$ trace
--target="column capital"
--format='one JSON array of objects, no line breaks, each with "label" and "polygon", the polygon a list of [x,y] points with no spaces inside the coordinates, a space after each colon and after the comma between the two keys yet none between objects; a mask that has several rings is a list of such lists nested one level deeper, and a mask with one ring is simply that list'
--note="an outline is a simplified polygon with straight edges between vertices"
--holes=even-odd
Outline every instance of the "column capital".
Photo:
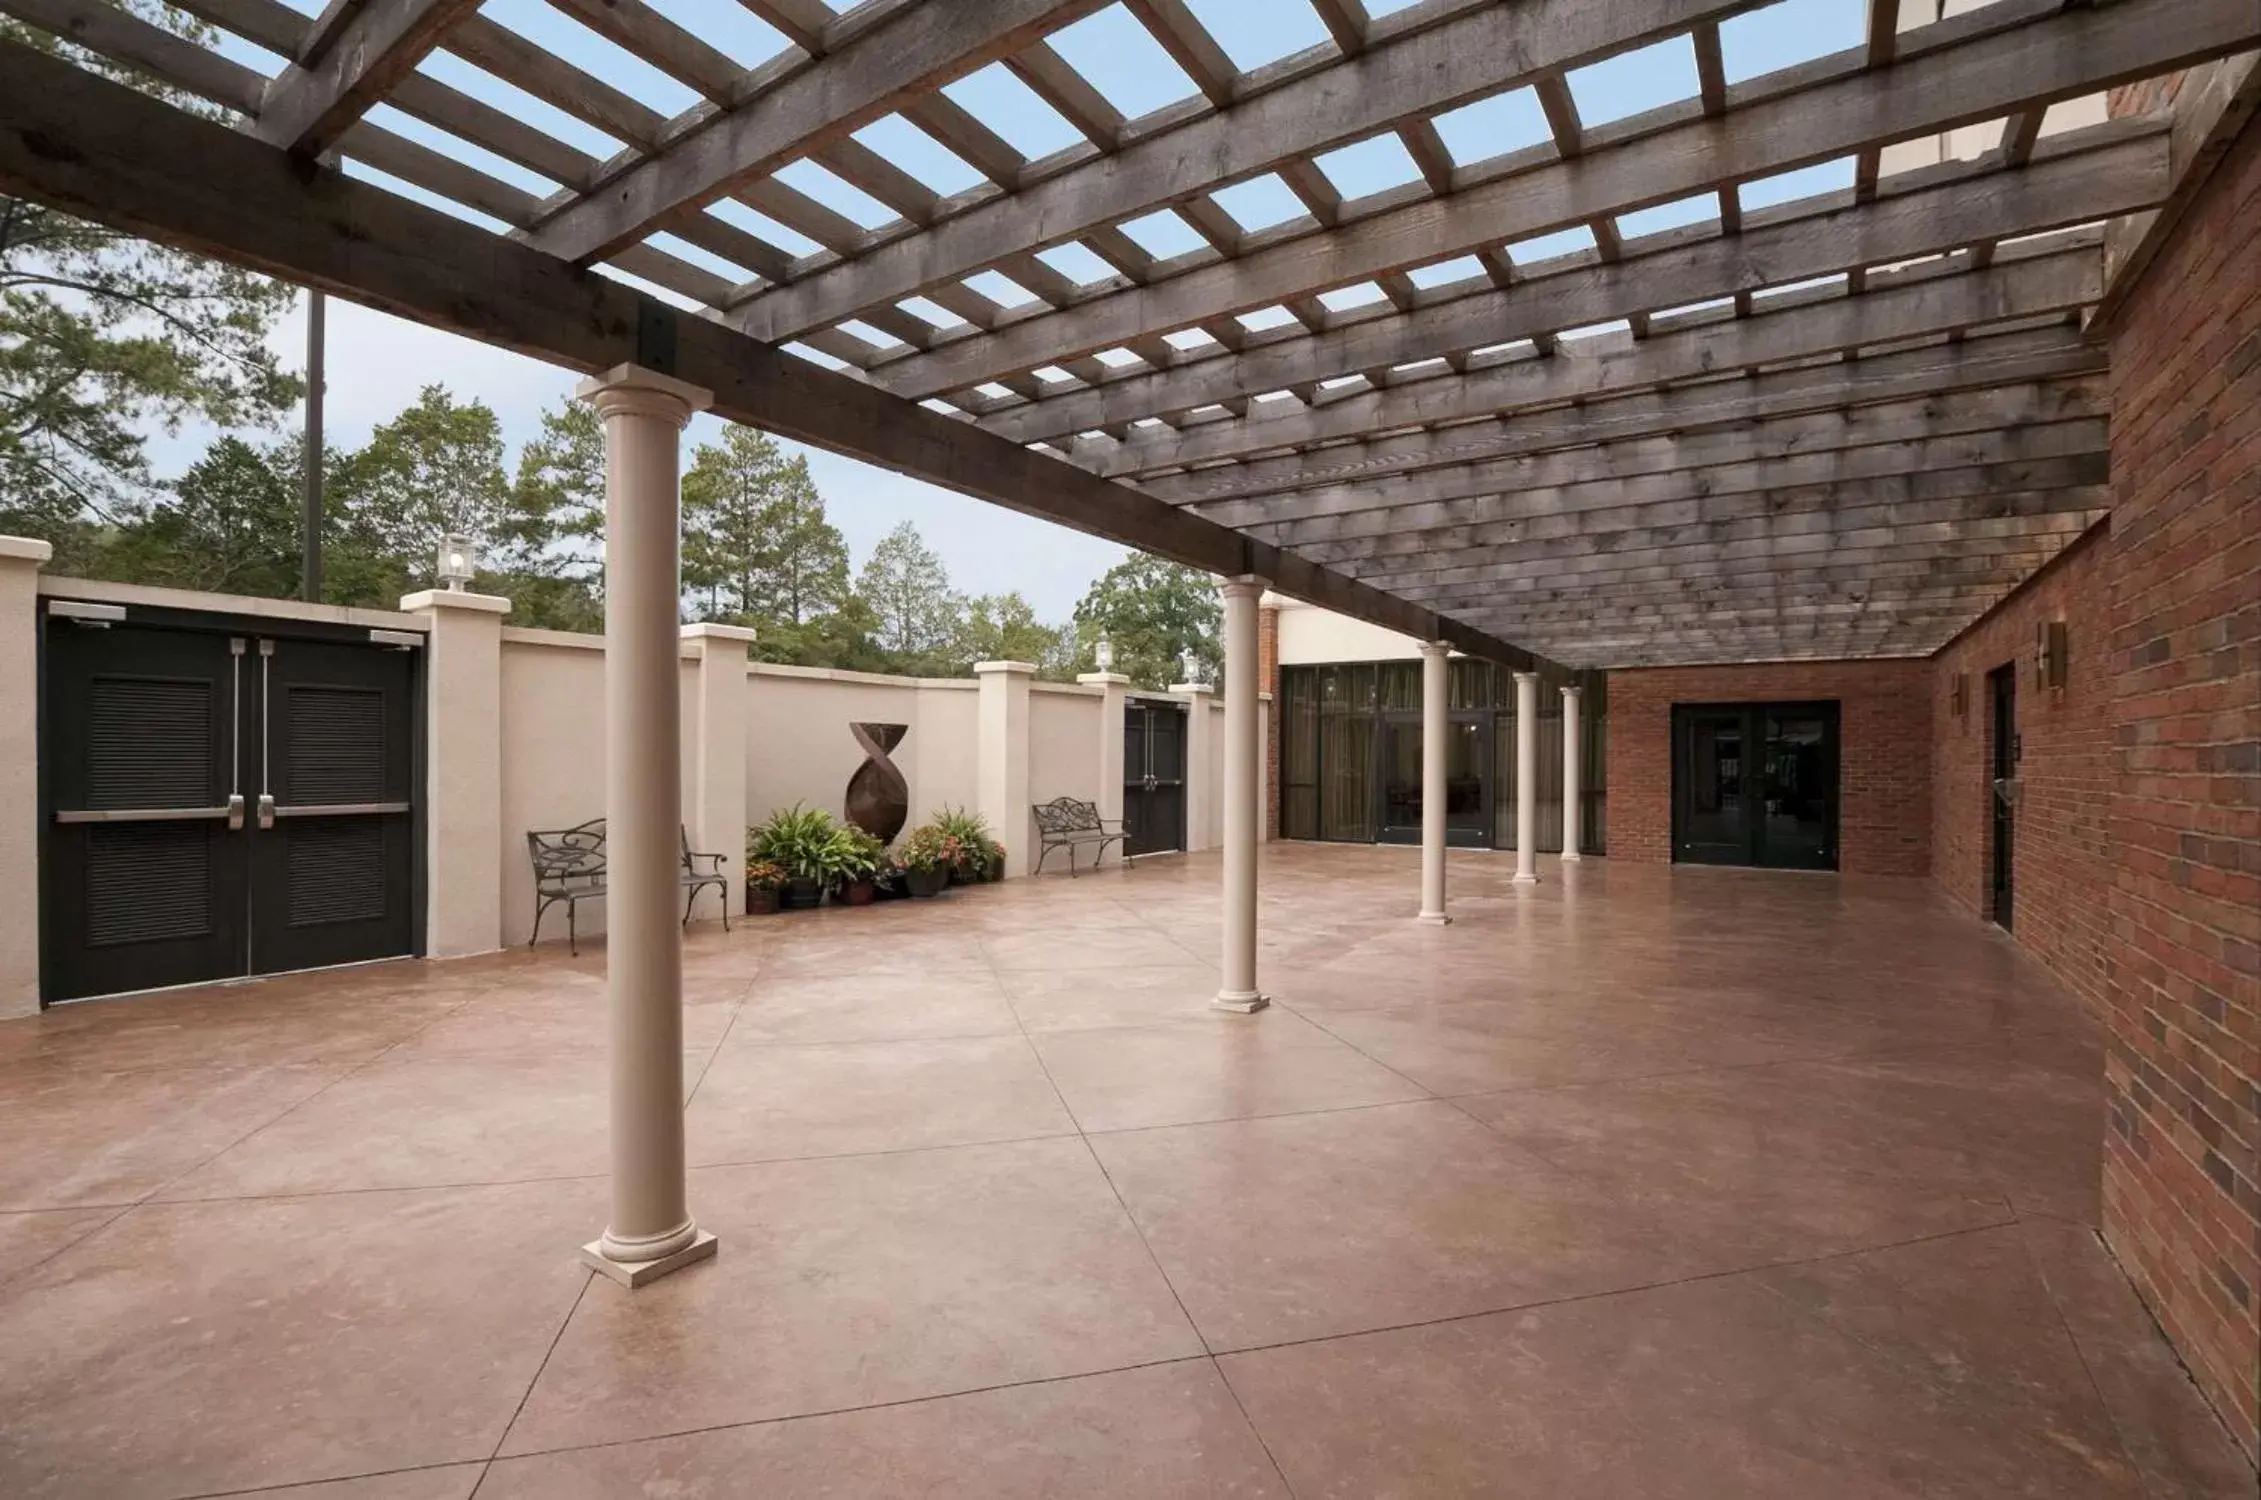
[{"label": "column capital", "polygon": [[507,598],[445,589],[429,589],[406,595],[400,600],[399,607],[403,613],[420,613],[450,611],[504,615],[512,610],[512,601]]},{"label": "column capital", "polygon": [[1270,586],[1270,581],[1256,575],[1240,575],[1221,579],[1218,585],[1220,595],[1228,600],[1242,599],[1259,601]]},{"label": "column capital", "polygon": [[1449,642],[1439,640],[1420,643],[1419,650],[1424,657],[1449,657],[1453,649]]},{"label": "column capital", "polygon": [[35,567],[43,566],[52,559],[53,551],[51,544],[43,540],[0,534],[0,562],[26,562]]},{"label": "column capital", "polygon": [[575,389],[576,398],[592,403],[604,417],[620,413],[643,415],[671,421],[681,429],[693,414],[711,408],[714,399],[712,391],[634,364],[622,364],[585,379]]},{"label": "column capital", "polygon": [[1564,685],[1560,690],[1562,697],[1568,701],[1576,701],[1582,696],[1582,688],[1575,685]]},{"label": "column capital", "polygon": [[1537,684],[1540,674],[1534,670],[1528,671],[1518,670],[1511,673],[1512,677],[1520,684],[1526,682]]},{"label": "column capital", "polygon": [[1079,685],[1098,686],[1103,688],[1116,687],[1128,687],[1132,681],[1127,675],[1109,672],[1092,672],[1078,675],[1075,680]]}]

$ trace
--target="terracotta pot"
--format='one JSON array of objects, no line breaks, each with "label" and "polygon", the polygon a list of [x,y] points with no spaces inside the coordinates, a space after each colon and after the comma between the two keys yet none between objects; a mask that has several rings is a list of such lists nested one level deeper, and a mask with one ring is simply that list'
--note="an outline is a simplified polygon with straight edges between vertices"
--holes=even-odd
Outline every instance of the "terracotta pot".
[{"label": "terracotta pot", "polygon": [[876,899],[877,891],[875,884],[868,881],[858,881],[843,885],[838,891],[839,899],[845,904],[851,906],[868,906]]},{"label": "terracotta pot", "polygon": [[777,888],[758,888],[748,887],[745,891],[745,912],[749,915],[763,915],[776,913],[780,909],[781,893]]},{"label": "terracotta pot", "polygon": [[938,895],[951,883],[952,873],[947,868],[925,869],[907,869],[903,877],[904,889],[913,897],[932,897]]}]

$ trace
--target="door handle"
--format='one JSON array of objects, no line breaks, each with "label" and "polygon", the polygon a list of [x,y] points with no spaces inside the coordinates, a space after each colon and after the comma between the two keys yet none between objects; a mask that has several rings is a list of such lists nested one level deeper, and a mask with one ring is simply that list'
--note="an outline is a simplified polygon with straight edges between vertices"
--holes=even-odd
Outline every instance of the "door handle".
[{"label": "door handle", "polygon": [[266,821],[261,826],[271,826],[273,819],[313,817],[391,814],[408,812],[413,808],[409,801],[399,801],[346,804],[275,805],[271,798],[263,798],[262,816]]},{"label": "door handle", "polygon": [[257,827],[263,830],[273,829],[277,812],[275,800],[271,794],[262,792],[259,796],[257,811]]},{"label": "door handle", "polygon": [[57,810],[54,816],[57,824],[105,824],[176,821],[227,820],[241,810],[226,804],[208,807],[84,810]]}]

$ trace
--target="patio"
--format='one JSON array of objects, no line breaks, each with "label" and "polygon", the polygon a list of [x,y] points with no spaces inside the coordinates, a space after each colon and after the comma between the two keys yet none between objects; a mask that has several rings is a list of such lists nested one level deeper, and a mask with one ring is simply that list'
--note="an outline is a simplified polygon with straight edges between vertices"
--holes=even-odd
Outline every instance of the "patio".
[{"label": "patio", "polygon": [[1267,1012],[1215,1012],[1219,866],[1210,856],[691,933],[685,975],[692,1203],[721,1256],[632,1295],[582,1269],[573,1251],[605,1213],[603,953],[553,950],[370,968],[57,1010],[0,1027],[0,1488],[12,1495],[190,1496],[332,1480],[323,1497],[715,1495],[2249,1495],[2252,1477],[2096,1241],[2100,1043],[2069,1001],[2000,935],[1952,914],[1925,883],[1546,861],[1538,887],[1511,887],[1512,859],[1455,855],[1455,925],[1411,922],[1416,850],[1267,846],[1262,926]]}]

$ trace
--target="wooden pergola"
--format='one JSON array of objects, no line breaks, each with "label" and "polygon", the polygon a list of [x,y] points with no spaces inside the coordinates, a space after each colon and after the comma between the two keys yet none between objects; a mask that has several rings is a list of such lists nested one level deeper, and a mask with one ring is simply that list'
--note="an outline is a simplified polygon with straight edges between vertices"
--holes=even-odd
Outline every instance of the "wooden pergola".
[{"label": "wooden pergola", "polygon": [[[1371,17],[1359,0],[1310,0],[1330,40],[1242,73],[1181,0],[1121,0],[1198,89],[1184,101],[1128,119],[1046,39],[1106,0],[738,0],[791,43],[752,69],[639,0],[549,0],[557,10],[685,85],[702,102],[672,119],[457,0],[334,0],[318,19],[271,0],[178,0],[186,10],[283,59],[270,77],[93,0],[0,0],[2,12],[220,106],[204,119],[34,49],[0,46],[0,189],[587,372],[635,363],[714,391],[721,415],[1520,668],[1917,654],[1937,648],[2105,511],[2105,348],[2083,332],[2220,118],[2252,103],[2249,65],[2196,74],[2174,111],[2049,130],[2050,107],[2261,46],[2258,0],[2001,0],[1939,20],[1869,0],[1866,45],[1731,84],[1720,32],[1749,0],[1426,0]],[[1696,91],[1658,109],[1598,124],[1581,120],[1571,75],[1620,52],[1663,44],[1693,53]],[[1029,160],[944,87],[1000,63],[1081,133],[1069,148]],[[418,68],[438,48],[622,143],[602,160]],[[1548,140],[1482,158],[1448,146],[1440,116],[1526,89],[1545,113]],[[890,116],[926,133],[983,179],[945,197],[856,134]],[[1419,172],[1387,191],[1346,199],[1323,164],[1330,151],[1393,137]],[[556,185],[543,196],[368,118],[380,103]],[[1850,161],[1850,189],[1747,208],[1745,187],[1804,167]],[[853,185],[896,217],[861,224],[779,177],[804,160]],[[1264,178],[1302,207],[1283,222],[1244,226],[1218,194]],[[1164,211],[1195,232],[1199,248],[1158,257],[1123,227]],[[820,248],[797,254],[713,210],[730,199]],[[1893,151],[1951,131],[1982,144],[1898,171]],[[454,216],[336,169],[341,157],[462,207]],[[1633,234],[1624,216],[1695,199],[1680,228]],[[1581,228],[1592,247],[1534,260],[1517,247]],[[1074,245],[1111,271],[1080,281],[1051,252]]]}]

